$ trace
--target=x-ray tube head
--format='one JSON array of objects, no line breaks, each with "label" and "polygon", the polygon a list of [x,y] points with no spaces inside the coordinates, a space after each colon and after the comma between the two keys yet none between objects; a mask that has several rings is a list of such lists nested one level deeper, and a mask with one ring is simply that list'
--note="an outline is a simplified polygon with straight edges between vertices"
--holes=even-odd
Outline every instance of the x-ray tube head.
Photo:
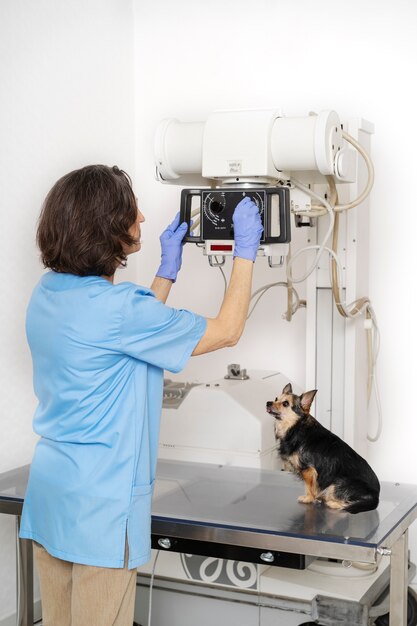
[{"label": "x-ray tube head", "polygon": [[199,122],[181,123],[177,119],[169,118],[161,121],[157,128],[155,139],[155,160],[157,169],[159,174],[162,179],[167,181],[177,179],[184,175],[193,174],[197,174],[201,175],[202,169],[202,157],[203,135],[205,123]]},{"label": "x-ray tube head", "polygon": [[185,178],[190,175],[202,177],[202,185],[210,185],[216,180],[218,186],[236,184],[266,185],[290,177],[292,172],[309,171],[319,172],[323,175],[334,175],[343,181],[345,172],[352,170],[347,159],[340,159],[344,152],[341,123],[336,112],[326,111],[303,117],[283,117],[276,109],[255,110],[218,111],[211,113],[206,122],[181,122],[176,119],[165,119],[158,126],[155,139],[155,161],[159,180],[186,185]]},{"label": "x-ray tube head", "polygon": [[271,134],[271,143],[272,159],[277,170],[284,171],[318,171],[324,175],[336,175],[335,164],[336,157],[342,148],[342,130],[340,121],[336,111],[323,111],[316,115],[312,115],[305,117],[281,117],[276,119]]}]

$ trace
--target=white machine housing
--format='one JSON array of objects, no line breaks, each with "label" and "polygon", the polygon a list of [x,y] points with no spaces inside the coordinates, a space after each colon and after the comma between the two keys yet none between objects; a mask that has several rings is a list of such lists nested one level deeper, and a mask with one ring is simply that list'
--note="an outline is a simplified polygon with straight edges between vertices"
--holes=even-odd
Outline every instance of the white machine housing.
[{"label": "white machine housing", "polygon": [[234,466],[255,467],[271,469],[281,467],[274,432],[274,420],[265,410],[266,402],[275,398],[289,381],[285,375],[275,372],[251,371],[247,380],[238,380],[221,378],[191,387],[178,408],[163,408],[159,444],[159,459],[209,463]]},{"label": "white machine housing", "polygon": [[[191,122],[185,123],[173,118],[163,120],[157,128],[155,140],[155,160],[157,177],[160,181],[183,185],[196,185],[196,175],[202,184],[209,185],[214,181],[221,185],[250,183],[255,184],[270,184],[279,180],[290,178],[291,172],[312,171],[325,175],[334,175],[339,182],[354,182],[356,167],[356,152],[344,144],[340,119],[336,112],[329,110],[303,117],[283,117],[278,110],[246,110],[216,111],[210,114],[206,122]],[[189,175],[194,175],[193,181],[186,182]]]},{"label": "white machine housing", "polygon": [[[192,187],[227,187],[268,186],[286,183],[293,175],[302,176],[312,183],[323,183],[325,175],[333,175],[339,184],[356,182],[357,170],[357,152],[349,147],[342,137],[342,124],[337,113],[331,109],[298,117],[285,117],[276,109],[259,109],[255,110],[225,110],[212,112],[205,122],[182,122],[174,118],[163,119],[158,125],[155,137],[155,154],[156,176],[160,182]],[[266,256],[271,267],[281,267],[288,252],[288,243],[269,243],[259,247],[258,256]],[[203,253],[209,257],[211,265],[217,265],[212,249],[224,249],[224,242],[210,238],[204,242]],[[233,243],[220,254],[222,259],[233,254]],[[297,190],[291,189],[291,202],[300,195]]]}]

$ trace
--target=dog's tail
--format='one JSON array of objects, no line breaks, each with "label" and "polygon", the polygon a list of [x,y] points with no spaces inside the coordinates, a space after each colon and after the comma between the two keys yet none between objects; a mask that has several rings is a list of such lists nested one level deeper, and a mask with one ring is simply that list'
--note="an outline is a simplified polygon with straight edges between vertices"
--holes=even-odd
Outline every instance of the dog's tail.
[{"label": "dog's tail", "polygon": [[348,512],[355,514],[361,512],[369,511],[377,508],[379,501],[379,496],[377,493],[369,492],[362,495],[359,500],[355,501],[348,505],[345,509]]}]

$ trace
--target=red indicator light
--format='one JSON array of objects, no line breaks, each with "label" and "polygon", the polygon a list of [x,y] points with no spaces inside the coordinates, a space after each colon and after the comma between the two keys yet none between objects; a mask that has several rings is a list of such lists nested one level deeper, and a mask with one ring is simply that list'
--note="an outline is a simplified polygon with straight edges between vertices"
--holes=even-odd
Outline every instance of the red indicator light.
[{"label": "red indicator light", "polygon": [[213,244],[210,246],[210,250],[213,251],[231,251],[233,250],[233,246],[229,244]]}]

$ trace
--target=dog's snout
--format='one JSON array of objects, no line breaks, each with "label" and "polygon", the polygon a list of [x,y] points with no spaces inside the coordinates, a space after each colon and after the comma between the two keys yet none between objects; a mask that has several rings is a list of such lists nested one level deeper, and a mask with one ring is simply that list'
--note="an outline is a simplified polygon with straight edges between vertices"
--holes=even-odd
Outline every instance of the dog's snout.
[{"label": "dog's snout", "polygon": [[266,404],[267,407],[271,407],[273,404],[273,402],[272,401],[268,401]]}]

